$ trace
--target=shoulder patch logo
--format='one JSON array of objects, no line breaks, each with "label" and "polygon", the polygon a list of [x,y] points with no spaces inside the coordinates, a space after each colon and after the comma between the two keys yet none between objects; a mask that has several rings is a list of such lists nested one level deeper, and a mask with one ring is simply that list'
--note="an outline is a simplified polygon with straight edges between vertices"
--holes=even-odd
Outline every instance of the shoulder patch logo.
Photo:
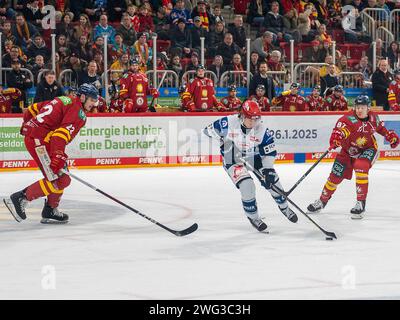
[{"label": "shoulder patch logo", "polygon": [[85,121],[87,117],[86,116],[85,112],[81,109],[79,111],[79,118],[80,118]]},{"label": "shoulder patch logo", "polygon": [[64,96],[60,96],[59,98],[65,106],[66,105],[73,103],[72,102],[71,98]]},{"label": "shoulder patch logo", "polygon": [[356,117],[354,116],[349,116],[348,118],[352,123],[356,123],[358,121]]}]

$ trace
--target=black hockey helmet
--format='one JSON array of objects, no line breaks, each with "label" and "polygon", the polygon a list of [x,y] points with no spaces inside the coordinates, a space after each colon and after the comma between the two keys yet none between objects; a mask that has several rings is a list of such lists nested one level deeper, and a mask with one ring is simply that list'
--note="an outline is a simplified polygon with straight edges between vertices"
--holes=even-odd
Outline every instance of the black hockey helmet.
[{"label": "black hockey helmet", "polygon": [[315,90],[320,91],[321,89],[320,85],[316,85],[315,87],[314,85],[313,92]]},{"label": "black hockey helmet", "polygon": [[359,95],[354,101],[354,106],[359,105],[367,105],[369,108],[371,103],[369,97],[366,95]]},{"label": "black hockey helmet", "polygon": [[237,89],[236,85],[233,84],[228,87],[228,92],[237,91]]},{"label": "black hockey helmet", "polygon": [[139,64],[139,60],[135,57],[134,56],[131,60],[131,65],[138,64]]},{"label": "black hockey helmet", "polygon": [[341,85],[336,85],[333,90],[334,91],[343,93],[343,86]]},{"label": "black hockey helmet", "polygon": [[201,69],[206,70],[205,66],[201,64],[199,64],[198,66],[197,64],[196,71],[197,71]]},{"label": "black hockey helmet", "polygon": [[296,89],[294,88],[300,89],[301,87],[299,83],[295,82],[294,82],[290,85],[290,89]]},{"label": "black hockey helmet", "polygon": [[178,94],[182,94],[184,91],[185,93],[186,87],[185,85],[181,85],[178,90]]},{"label": "black hockey helmet", "polygon": [[265,86],[263,84],[259,84],[258,86],[257,84],[256,91],[258,90],[261,90],[266,91]]}]

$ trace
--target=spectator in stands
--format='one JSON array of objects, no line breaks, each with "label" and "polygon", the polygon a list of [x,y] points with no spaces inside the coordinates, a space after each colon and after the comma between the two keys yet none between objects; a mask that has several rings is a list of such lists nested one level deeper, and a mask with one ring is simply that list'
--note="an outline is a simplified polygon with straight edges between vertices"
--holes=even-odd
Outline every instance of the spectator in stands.
[{"label": "spectator in stands", "polygon": [[328,41],[330,40],[325,40],[322,44],[322,46],[320,45],[319,55],[318,62],[324,62],[326,58],[328,55],[333,56],[333,51],[332,42]]},{"label": "spectator in stands", "polygon": [[284,66],[281,62],[281,52],[277,50],[273,50],[275,51],[272,51],[267,63],[269,71],[285,71],[285,67]]},{"label": "spectator in stands", "polygon": [[360,12],[366,7],[365,1],[361,0],[353,0],[351,4],[349,5],[351,5]]},{"label": "spectator in stands", "polygon": [[223,73],[227,71],[229,69],[224,65],[223,61],[223,57],[219,55],[216,55],[214,58],[213,62],[209,69],[211,71],[217,76],[217,81],[219,82],[221,77]]},{"label": "spectator in stands", "polygon": [[35,56],[39,54],[43,56],[46,62],[50,57],[51,53],[49,48],[46,45],[41,35],[40,34],[36,34],[33,38],[33,42],[28,46],[27,51],[27,55],[28,59],[31,59],[35,57]]},{"label": "spectator in stands", "polygon": [[12,32],[16,39],[16,40],[15,44],[22,48],[22,50],[26,50],[27,46],[32,42],[32,37],[34,37],[38,32],[38,31],[35,26],[25,20],[24,15],[21,13],[17,13],[15,17],[16,21],[15,20],[16,23],[12,25]]},{"label": "spectator in stands", "polygon": [[[379,38],[378,38],[375,40],[376,44],[376,64],[379,60],[384,59],[386,59],[388,55],[384,47],[383,46],[383,41]],[[374,61],[373,60],[374,53],[373,55],[374,48],[372,44],[371,45],[367,52],[367,55],[370,61]]]},{"label": "spectator in stands", "polygon": [[[345,33],[345,42],[357,43],[361,42],[365,43],[369,43],[371,41],[371,37],[366,33],[366,29],[359,13],[356,9],[343,13],[342,26]],[[355,27],[354,24],[354,17],[355,19]]]},{"label": "spectator in stands", "polygon": [[113,62],[117,61],[124,53],[129,53],[133,54],[133,49],[130,53],[128,47],[123,43],[123,39],[122,35],[117,33],[115,36],[115,43],[109,48],[108,53],[109,59]]},{"label": "spectator in stands", "polygon": [[334,65],[335,73],[335,74],[339,74],[340,72],[339,68],[333,64],[333,56],[331,55],[327,55],[325,59],[324,63],[328,65],[328,67],[324,65],[324,66],[321,67],[319,73],[321,78],[327,75],[328,74],[330,65]]},{"label": "spectator in stands", "polygon": [[395,66],[397,64],[399,49],[399,45],[396,41],[392,41],[387,51],[387,57],[389,61],[389,65],[391,69],[396,69]]},{"label": "spectator in stands", "polygon": [[293,6],[292,8],[285,13],[284,12],[283,19],[285,28],[289,31],[289,33],[296,37],[295,41],[297,42],[301,42],[301,35],[299,30],[298,29],[299,22],[298,19],[298,12]]},{"label": "spectator in stands", "polygon": [[83,60],[87,62],[92,60],[93,58],[92,50],[90,45],[89,45],[87,36],[85,35],[81,35],[79,39],[79,43],[73,48],[73,50],[81,60]]},{"label": "spectator in stands", "polygon": [[218,22],[223,22],[221,23],[225,24],[225,20],[223,16],[222,15],[221,6],[218,4],[216,4],[213,9],[213,13],[215,25]]},{"label": "spectator in stands", "polygon": [[138,56],[139,63],[139,67],[140,71],[144,73],[147,71],[147,67],[148,65],[152,60],[153,53],[152,48],[150,48],[147,42],[148,40],[148,34],[145,32],[143,32],[138,34],[138,40],[134,43],[133,50],[134,55]]},{"label": "spectator in stands", "polygon": [[176,26],[172,26],[171,35],[171,56],[176,54],[180,56],[180,57],[189,55],[191,51],[191,34],[190,30],[186,26],[184,18],[179,18]]},{"label": "spectator in stands", "polygon": [[318,33],[316,35],[316,39],[322,43],[325,41],[327,41],[329,43],[333,42],[332,41],[331,37],[327,32],[327,30],[326,25],[322,24],[318,27]]},{"label": "spectator in stands", "polygon": [[166,14],[166,10],[165,7],[160,7],[157,11],[156,15],[153,20],[153,22],[155,26],[155,33],[157,33],[157,36],[159,40],[170,40],[169,31],[170,29],[169,18]]},{"label": "spectator in stands", "polygon": [[250,72],[254,75],[258,72],[259,56],[259,54],[257,52],[253,51],[250,56]]},{"label": "spectator in stands", "polygon": [[238,45],[242,50],[244,50],[246,46],[246,32],[244,27],[243,26],[243,19],[241,15],[236,15],[234,19],[234,20],[233,24],[228,25],[228,32],[232,33],[234,43]]},{"label": "spectator in stands", "polygon": [[271,102],[274,97],[275,97],[275,88],[272,77],[271,77],[267,74],[268,70],[267,62],[262,61],[259,65],[259,72],[253,76],[253,77],[250,81],[249,92],[249,96],[257,94],[256,93],[256,89],[259,84],[264,85],[265,89],[265,95]]},{"label": "spectator in stands", "polygon": [[99,94],[101,94],[102,82],[101,77],[98,73],[97,67],[97,63],[93,60],[89,62],[89,63],[85,69],[81,71],[78,75],[78,84],[79,86],[85,83],[91,84],[95,86],[99,90]]},{"label": "spectator in stands", "polygon": [[102,36],[98,36],[95,40],[94,44],[92,46],[92,52],[97,51],[101,52],[102,54],[104,51],[104,38]]},{"label": "spectator in stands", "polygon": [[305,8],[304,12],[299,13],[298,24],[298,28],[300,33],[302,37],[302,41],[305,42],[309,42],[314,40],[316,36],[316,32],[315,29],[312,29],[311,22],[312,8],[312,4],[308,5],[306,5]]},{"label": "spectator in stands", "polygon": [[93,9],[95,13],[94,14],[95,19],[97,20],[102,15],[107,15],[108,17],[107,6],[107,1],[103,0],[92,0],[93,5],[92,6]]},{"label": "spectator in stands", "polygon": [[365,85],[365,81],[370,81],[370,78],[372,74],[372,66],[369,64],[367,56],[363,56],[360,60],[359,62],[353,69],[354,72],[358,72],[362,73],[362,76],[358,77],[356,77],[356,83],[358,87],[364,87]]},{"label": "spectator in stands", "polygon": [[56,80],[56,74],[54,71],[50,70],[51,71],[47,71],[40,81],[36,89],[36,93],[34,98],[34,102],[40,102],[45,101],[52,100],[56,97],[62,96],[63,95],[63,91],[61,86],[60,86]]},{"label": "spectator in stands", "polygon": [[271,52],[278,49],[278,47],[275,47],[273,43],[273,33],[269,31],[265,31],[267,32],[264,32],[263,36],[256,39],[252,42],[251,51],[254,51],[258,53],[260,58],[264,60],[268,58]]},{"label": "spectator in stands", "polygon": [[388,67],[388,63],[385,59],[381,59],[378,64],[377,70],[373,73],[372,77],[372,81],[373,99],[376,100],[376,106],[383,106],[384,111],[388,111],[390,110],[388,102],[388,89],[390,84],[394,79],[393,75],[389,72]]},{"label": "spectator in stands", "polygon": [[95,10],[93,8],[93,4],[92,0],[80,0],[78,1],[69,1],[69,8],[76,18],[82,13],[84,13],[88,15],[90,19],[94,21],[96,18],[95,14]]},{"label": "spectator in stands", "polygon": [[0,3],[0,18],[3,19],[14,19],[16,12],[13,8],[10,0],[1,0]]},{"label": "spectator in stands", "polygon": [[74,31],[74,27],[72,23],[73,18],[73,14],[70,12],[66,12],[64,15],[60,24],[56,25],[56,35],[65,34],[68,40],[72,40],[73,38]]},{"label": "spectator in stands", "polygon": [[15,45],[11,47],[10,52],[4,55],[2,61],[3,67],[10,68],[13,61],[19,60],[22,66],[26,63],[22,57],[22,53],[21,49],[17,46],[15,46]]},{"label": "spectator in stands", "polygon": [[142,32],[153,32],[154,30],[154,25],[152,17],[148,10],[148,9],[145,5],[141,5],[139,9],[139,13],[138,16],[140,25],[139,26],[139,31]]},{"label": "spectator in stands", "polygon": [[216,53],[217,55],[221,55],[223,57],[223,61],[231,63],[230,62],[232,61],[234,53],[235,54],[241,54],[241,50],[233,41],[233,37],[231,33],[227,32],[224,36],[224,41],[217,48]]},{"label": "spectator in stands", "polygon": [[324,60],[320,61],[321,55],[321,46],[319,41],[318,40],[314,40],[310,42],[311,46],[310,47],[306,47],[303,53],[301,62],[308,62],[315,63],[324,62],[322,61]]},{"label": "spectator in stands", "polygon": [[[121,55],[118,60],[117,60],[111,65],[110,70],[123,70],[123,72],[112,72],[110,75],[111,82],[112,81],[116,81],[120,79],[124,73],[128,72],[130,66],[129,59],[129,54],[127,53],[125,53]],[[92,63],[95,63],[95,61],[92,61]]]},{"label": "spectator in stands", "polygon": [[67,43],[67,40],[66,35],[62,34],[61,34],[56,37],[56,52],[58,52],[63,58],[67,57],[70,53],[70,49]]},{"label": "spectator in stands", "polygon": [[[59,76],[61,72],[62,70],[63,72],[63,64],[64,64],[60,57],[59,53],[57,51],[55,54],[55,68],[56,76]],[[46,69],[50,69],[52,68],[51,61],[46,65]]]},{"label": "spectator in stands", "polygon": [[11,22],[9,21],[4,21],[3,25],[1,29],[2,35],[2,44],[4,49],[5,40],[11,40],[14,45],[16,41],[16,37],[13,35],[12,31]]},{"label": "spectator in stands", "polygon": [[41,29],[41,23],[42,19],[44,16],[41,11],[39,7],[39,1],[37,0],[30,0],[24,8],[23,7],[22,13],[23,13],[26,20],[27,21],[31,23],[36,27],[40,29]]},{"label": "spectator in stands", "polygon": [[127,2],[124,0],[107,0],[107,10],[106,10],[109,16],[111,22],[120,21],[122,17],[123,11],[124,13],[127,9]]},{"label": "spectator in stands", "polygon": [[327,0],[318,0],[313,2],[314,5],[317,13],[317,18],[320,24],[323,24],[328,25],[329,21],[329,15],[327,3]]},{"label": "spectator in stands", "polygon": [[191,56],[191,60],[189,64],[186,67],[186,71],[197,70],[197,68],[200,64],[199,60],[199,56],[197,52],[195,51],[193,51]]},{"label": "spectator in stands", "polygon": [[138,12],[137,6],[133,5],[134,4],[129,4],[127,8],[127,12],[126,13],[129,17],[131,20],[132,25],[136,32],[137,33],[139,32],[139,28],[140,24],[139,18],[137,14]]},{"label": "spectator in stands", "polygon": [[71,69],[72,71],[71,80],[77,84],[78,84],[79,80],[79,76],[82,72],[87,66],[87,62],[83,60],[79,59],[79,58],[75,52],[71,52],[70,56],[65,59],[63,69]]},{"label": "spectator in stands", "polygon": [[210,26],[213,26],[215,23],[213,15],[210,12],[206,7],[206,2],[202,0],[198,0],[200,1],[197,1],[197,5],[193,10],[191,14],[193,20],[193,22],[195,17],[200,17],[201,23],[201,27],[203,27],[206,31],[210,31]]},{"label": "spectator in stands", "polygon": [[97,50],[94,50],[93,52],[94,60],[97,64],[98,72],[98,74],[103,74],[104,70],[104,58],[102,52]]},{"label": "spectator in stands", "polygon": [[[21,65],[20,61],[17,59],[12,61],[11,65],[12,69],[7,78],[7,86],[11,88],[16,88],[22,91],[22,98],[21,98],[24,102],[26,99],[26,90],[32,87],[33,84],[31,79],[29,77],[25,72],[21,71]],[[17,111],[22,112],[22,109]]]},{"label": "spectator in stands", "polygon": [[121,21],[121,25],[117,28],[116,33],[118,33],[122,35],[123,39],[123,43],[128,46],[132,46],[135,42],[137,39],[137,35],[130,18],[128,14],[124,14]]},{"label": "spectator in stands", "polygon": [[93,32],[91,24],[89,20],[89,17],[85,14],[83,13],[79,15],[79,24],[76,26],[74,28],[73,38],[75,42],[78,42],[80,38],[82,35],[86,36],[88,40],[93,38],[92,37],[92,32]]},{"label": "spectator in stands", "polygon": [[180,55],[175,55],[171,57],[170,64],[169,63],[168,69],[174,71],[178,76],[179,82],[182,77],[183,73],[183,67],[180,60]]},{"label": "spectator in stands", "polygon": [[240,74],[234,74],[230,76],[230,83],[234,83],[239,85],[240,86],[246,86],[247,80],[247,78],[245,74],[244,75],[245,69],[242,63],[242,59],[240,55],[241,54],[235,54],[233,57],[231,64],[230,70],[233,71],[244,72]]},{"label": "spectator in stands", "polygon": [[338,28],[341,26],[342,18],[342,7],[341,0],[332,0],[334,1],[329,1],[328,5],[329,25],[333,28]]},{"label": "spectator in stands", "polygon": [[325,97],[331,94],[334,87],[339,84],[339,80],[337,70],[335,65],[334,64],[330,64],[327,69],[327,73],[325,76],[321,77],[321,96]]},{"label": "spectator in stands", "polygon": [[38,83],[38,76],[41,71],[45,68],[45,64],[44,59],[42,55],[37,55],[34,59],[32,65],[28,66],[32,73],[34,77],[34,84]]},{"label": "spectator in stands", "polygon": [[94,29],[93,34],[93,38],[96,39],[100,36],[108,35],[108,43],[110,44],[114,44],[115,36],[115,30],[112,26],[108,25],[108,19],[107,15],[104,14],[100,16],[99,23]]},{"label": "spectator in stands", "polygon": [[267,0],[253,0],[255,1],[250,1],[250,2],[247,13],[247,23],[248,23],[254,26],[259,26],[263,25],[264,19],[264,17],[267,13],[269,9],[269,1]]},{"label": "spectator in stands", "polygon": [[[191,32],[191,37],[192,41],[191,43],[192,49],[200,51],[201,49],[201,40],[200,40],[203,36],[205,39],[205,44],[208,43],[209,39],[209,32],[202,25],[202,23],[200,17],[196,16],[193,20],[194,20],[194,24],[190,30]],[[204,48],[205,52],[207,52],[207,48]]]},{"label": "spectator in stands", "polygon": [[264,27],[269,31],[274,33],[277,37],[277,42],[279,43],[285,41],[283,42],[288,42],[293,39],[293,37],[285,27],[283,19],[283,16],[279,14],[279,4],[276,0],[271,3],[271,9],[266,15],[264,21]]},{"label": "spectator in stands", "polygon": [[216,48],[223,42],[225,30],[224,23],[220,21],[217,21],[214,30],[211,30],[209,34],[208,51],[208,56],[210,57],[214,57],[216,53]]},{"label": "spectator in stands", "polygon": [[185,9],[185,4],[184,0],[177,0],[175,6],[171,12],[170,15],[170,19],[173,24],[178,24],[178,19],[183,19],[184,23],[188,24],[192,24],[193,22],[192,18],[191,17],[189,9]]}]

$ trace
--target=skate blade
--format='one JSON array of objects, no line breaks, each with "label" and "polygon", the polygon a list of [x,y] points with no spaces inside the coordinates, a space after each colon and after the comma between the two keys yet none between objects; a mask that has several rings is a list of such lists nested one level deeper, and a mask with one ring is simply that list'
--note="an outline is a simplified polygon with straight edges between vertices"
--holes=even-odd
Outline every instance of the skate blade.
[{"label": "skate blade", "polygon": [[351,219],[354,220],[359,220],[363,219],[364,215],[362,214],[351,214]]},{"label": "skate blade", "polygon": [[40,222],[40,223],[45,224],[64,224],[68,223],[68,220],[62,221],[58,221],[53,219],[43,218],[42,218]]},{"label": "skate blade", "polygon": [[16,213],[14,206],[11,200],[12,199],[3,199],[3,201],[5,205],[16,221],[20,223],[23,219]]}]

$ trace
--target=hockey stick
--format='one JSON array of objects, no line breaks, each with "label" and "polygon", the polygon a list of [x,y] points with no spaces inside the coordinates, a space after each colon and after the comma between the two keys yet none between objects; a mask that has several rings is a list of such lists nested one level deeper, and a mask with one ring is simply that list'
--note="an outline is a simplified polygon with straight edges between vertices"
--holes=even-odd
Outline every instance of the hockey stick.
[{"label": "hockey stick", "polygon": [[329,149],[325,151],[321,156],[307,171],[293,186],[289,191],[285,192],[285,196],[289,196],[296,187],[306,178],[309,174],[322,160],[328,154],[330,150]]},{"label": "hockey stick", "polygon": [[[271,187],[273,191],[277,192],[277,193],[286,198],[289,203],[291,204],[301,213],[308,219],[321,231],[328,237],[326,238],[332,238],[337,239],[337,238],[334,232],[330,232],[325,230],[321,227],[313,220],[300,208],[289,198],[287,197],[285,192],[273,184]],[[259,179],[264,180],[264,178],[258,170],[255,170],[255,168],[245,160],[242,158],[239,160],[250,170],[256,175]]]},{"label": "hockey stick", "polygon": [[108,198],[130,210],[146,219],[164,229],[177,236],[184,236],[188,235],[192,233],[198,229],[198,227],[197,223],[195,223],[189,227],[183,230],[179,231],[173,230],[160,223],[126,204],[94,186],[80,178],[68,171],[62,168],[61,172],[68,175],[78,181],[92,189],[100,193]]},{"label": "hockey stick", "polygon": [[[153,105],[155,99],[154,96],[153,97],[150,104],[149,108],[150,112],[156,112],[156,110],[154,106]],[[166,76],[167,72],[164,72],[164,73],[159,84],[158,85],[157,90],[158,92]]]}]

